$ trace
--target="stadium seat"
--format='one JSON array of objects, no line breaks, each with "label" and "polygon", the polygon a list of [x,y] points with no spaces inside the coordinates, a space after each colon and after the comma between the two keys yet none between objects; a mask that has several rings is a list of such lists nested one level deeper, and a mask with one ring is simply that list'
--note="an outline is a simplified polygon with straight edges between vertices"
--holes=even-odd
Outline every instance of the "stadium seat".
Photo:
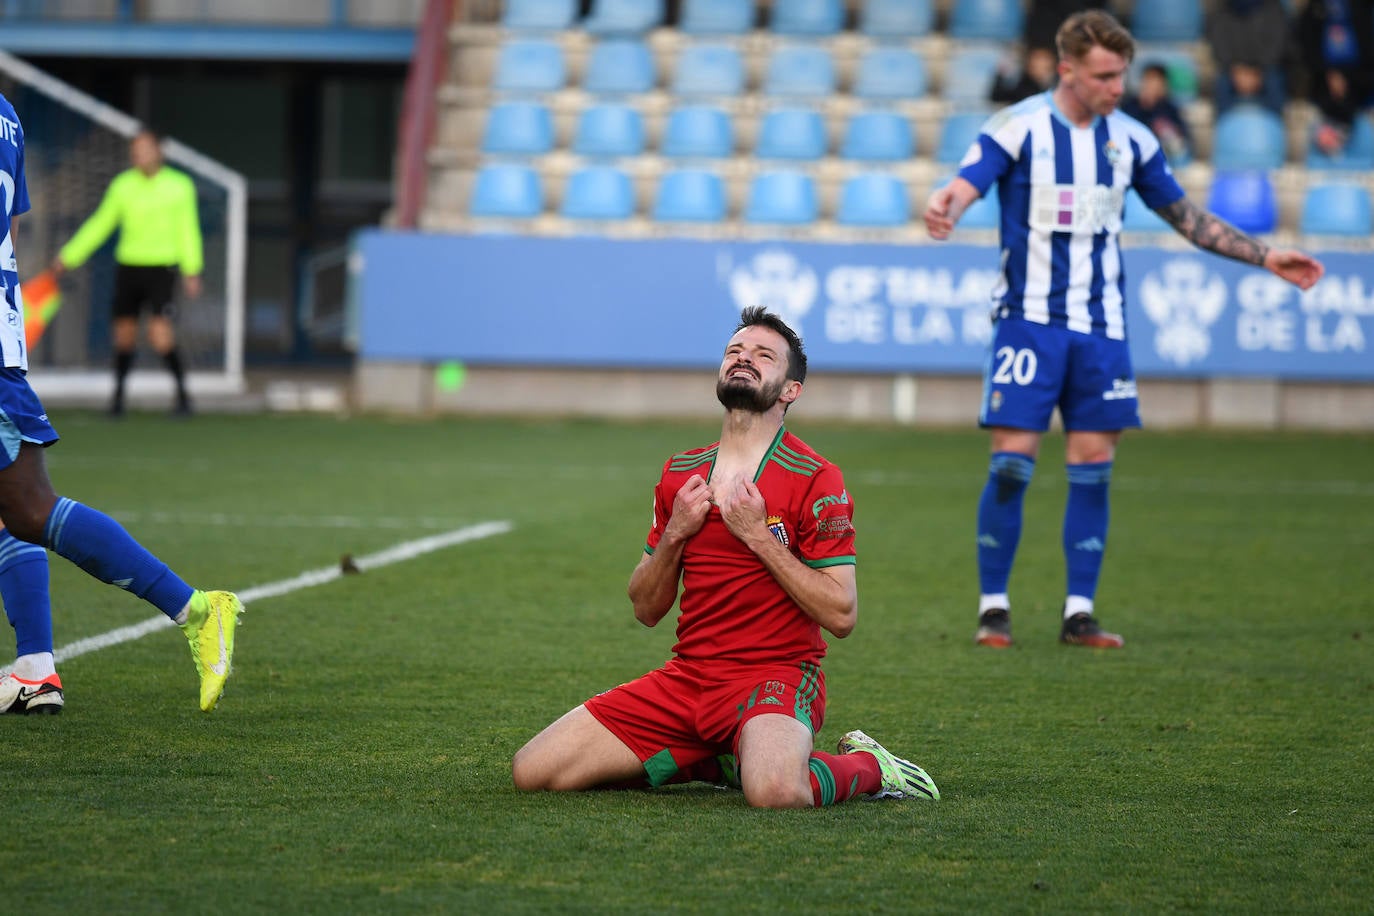
[{"label": "stadium seat", "polygon": [[485,154],[537,155],[549,152],[554,147],[554,131],[552,114],[546,106],[532,102],[517,101],[497,104],[490,109],[485,127],[481,148]]},{"label": "stadium seat", "polygon": [[721,109],[708,106],[685,106],[671,110],[665,127],[661,147],[663,155],[674,158],[727,158],[733,154],[735,144],[733,123],[728,113]]},{"label": "stadium seat", "polygon": [[835,35],[844,25],[844,5],[842,0],[774,0],[772,7],[771,28],[774,33],[789,35],[824,36]]},{"label": "stadium seat", "polygon": [[915,150],[914,134],[909,119],[897,113],[888,111],[868,111],[855,113],[847,123],[841,147],[841,156],[846,159],[866,161],[904,161],[913,157]]},{"label": "stadium seat", "polygon": [[628,106],[615,104],[600,104],[584,109],[579,115],[574,137],[573,152],[586,156],[633,156],[643,152],[645,144],[645,133],[643,119],[639,111]]},{"label": "stadium seat", "polygon": [[1305,165],[1312,170],[1364,172],[1374,170],[1374,126],[1368,114],[1363,114],[1355,119],[1351,132],[1344,149],[1334,155],[1327,155],[1317,148],[1310,134],[1308,140],[1308,148]]},{"label": "stadium seat", "polygon": [[607,39],[596,43],[592,48],[588,57],[582,88],[591,93],[601,95],[644,93],[653,89],[655,84],[654,57],[647,43],[637,39]]},{"label": "stadium seat", "polygon": [[726,218],[727,211],[725,187],[722,178],[716,173],[703,170],[690,169],[665,172],[659,180],[653,215],[655,220],[669,222],[720,222]]},{"label": "stadium seat", "polygon": [[569,28],[576,17],[577,7],[577,0],[507,0],[501,24],[506,28],[515,31],[557,31]]},{"label": "stadium seat", "polygon": [[785,108],[767,112],[761,120],[754,154],[761,159],[816,160],[824,156],[828,145],[824,121],[819,112],[809,109]]},{"label": "stadium seat", "polygon": [[627,218],[633,214],[635,207],[634,191],[631,179],[624,171],[611,166],[597,165],[583,168],[571,174],[567,182],[560,212],[565,217],[573,219],[614,220]]},{"label": "stadium seat", "polygon": [[988,116],[984,112],[958,112],[948,115],[942,123],[935,156],[936,162],[946,165],[952,165],[960,162],[978,136]]},{"label": "stadium seat", "polygon": [[1126,197],[1123,227],[1127,232],[1148,233],[1171,233],[1175,231],[1172,226],[1144,203],[1133,189],[1127,193]]},{"label": "stadium seat", "polygon": [[1285,132],[1282,120],[1277,114],[1256,105],[1243,104],[1226,111],[1217,119],[1214,133],[1212,163],[1218,171],[1268,170],[1280,167],[1285,159]]},{"label": "stadium seat", "polygon": [[818,194],[814,180],[802,172],[786,170],[760,173],[753,178],[749,186],[744,217],[748,223],[773,223],[798,225],[814,222],[819,214]]},{"label": "stadium seat", "polygon": [[665,17],[665,0],[594,0],[590,13],[581,25],[587,32],[597,35],[640,35],[661,24]]},{"label": "stadium seat", "polygon": [[853,90],[855,97],[870,100],[912,100],[921,98],[927,92],[927,75],[924,61],[916,52],[904,47],[877,47],[864,54],[859,60]]},{"label": "stadium seat", "polygon": [[805,45],[782,45],[774,52],[768,62],[763,89],[766,95],[795,98],[821,98],[834,94],[836,87],[836,79],[834,59],[824,47]]},{"label": "stadium seat", "polygon": [[958,223],[958,228],[986,230],[998,229],[1000,225],[1000,206],[998,188],[994,185],[980,198],[972,203],[961,217]]},{"label": "stadium seat", "polygon": [[1370,192],[1362,185],[1353,183],[1334,183],[1310,186],[1305,193],[1299,228],[1305,234],[1338,236],[1368,239],[1374,231],[1374,214],[1371,210]]},{"label": "stadium seat", "polygon": [[1277,223],[1278,213],[1274,188],[1266,172],[1259,170],[1220,172],[1213,178],[1208,200],[1208,209],[1245,232],[1264,233],[1272,231]]},{"label": "stadium seat", "polygon": [[752,29],[755,17],[753,0],[686,0],[683,10],[679,27],[682,32],[691,35],[730,35],[747,33]]},{"label": "stadium seat", "polygon": [[896,176],[883,173],[865,173],[850,177],[842,184],[840,202],[836,218],[840,224],[859,226],[905,226],[910,221],[910,205],[906,187]]},{"label": "stadium seat", "polygon": [[1137,42],[1192,42],[1202,39],[1202,5],[1200,0],[1147,0],[1134,3],[1130,29]]},{"label": "stadium seat", "polygon": [[1003,52],[994,47],[978,46],[961,48],[952,52],[947,60],[943,79],[942,98],[959,106],[976,105],[987,107],[991,90]]},{"label": "stadium seat", "polygon": [[564,87],[566,80],[566,64],[561,47],[556,42],[533,39],[521,39],[504,43],[499,52],[493,79],[493,89],[507,92],[536,93],[553,92]]},{"label": "stadium seat", "polygon": [[532,168],[524,165],[497,163],[482,166],[476,174],[470,209],[471,215],[479,217],[530,218],[542,213],[544,201],[542,186],[538,173]]},{"label": "stadium seat", "polygon": [[1024,16],[1020,0],[959,0],[952,4],[949,32],[950,37],[966,41],[988,41],[1009,42],[1021,38]]},{"label": "stadium seat", "polygon": [[934,23],[934,3],[929,0],[865,0],[860,20],[860,31],[867,36],[877,39],[903,39],[925,36],[930,32]]},{"label": "stadium seat", "polygon": [[745,70],[741,53],[733,47],[719,44],[698,44],[685,47],[677,57],[671,89],[675,94],[685,97],[710,97],[733,96],[741,94],[745,88]]}]

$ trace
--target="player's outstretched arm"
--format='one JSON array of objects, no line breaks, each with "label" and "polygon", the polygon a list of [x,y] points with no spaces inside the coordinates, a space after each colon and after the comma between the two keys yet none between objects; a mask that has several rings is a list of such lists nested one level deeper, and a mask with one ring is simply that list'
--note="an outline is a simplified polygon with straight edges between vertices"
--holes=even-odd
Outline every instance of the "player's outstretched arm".
[{"label": "player's outstretched arm", "polygon": [[633,572],[627,590],[637,620],[649,627],[655,626],[668,612],[676,601],[681,574],[683,551],[688,540],[700,530],[710,510],[711,489],[702,477],[693,474],[675,496],[671,513],[655,551],[643,556]]},{"label": "player's outstretched arm", "polygon": [[1157,211],[1182,236],[1196,246],[1228,258],[1262,267],[1304,290],[1311,288],[1324,274],[1324,265],[1305,253],[1291,249],[1273,249],[1185,198],[1181,199]]}]

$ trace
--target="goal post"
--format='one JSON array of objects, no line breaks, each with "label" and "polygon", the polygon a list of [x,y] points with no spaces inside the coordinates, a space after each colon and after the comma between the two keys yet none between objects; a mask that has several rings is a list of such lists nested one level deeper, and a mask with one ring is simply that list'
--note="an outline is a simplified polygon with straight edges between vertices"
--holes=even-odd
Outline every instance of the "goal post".
[{"label": "goal post", "polygon": [[[96,209],[112,177],[128,167],[128,141],[144,126],[135,119],[6,52],[0,50],[0,89],[14,106],[25,131],[25,168],[31,208],[18,223],[16,251],[21,282],[41,272],[86,218]],[[205,259],[201,296],[188,301],[178,288],[176,324],[178,341],[192,397],[240,394],[244,387],[243,373],[247,228],[247,185],[243,175],[176,140],[164,138],[164,160],[192,178],[196,188]],[[110,315],[114,273],[113,244],[108,241],[85,265],[62,276],[62,307],[30,355],[30,382],[45,402],[99,405],[112,392]],[[130,403],[137,405],[146,398],[158,403],[170,403],[171,377],[144,346],[127,384]]]}]

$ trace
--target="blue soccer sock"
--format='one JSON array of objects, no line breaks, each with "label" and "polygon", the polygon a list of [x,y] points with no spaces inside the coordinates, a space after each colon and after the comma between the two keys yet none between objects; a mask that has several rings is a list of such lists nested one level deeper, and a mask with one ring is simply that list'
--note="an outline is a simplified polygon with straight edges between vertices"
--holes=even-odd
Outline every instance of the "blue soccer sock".
[{"label": "blue soccer sock", "polygon": [[1035,463],[1034,457],[1012,452],[997,452],[991,456],[988,479],[979,501],[977,521],[978,564],[981,594],[997,595],[1006,593],[1021,532],[1024,494],[1033,474]]},{"label": "blue soccer sock", "polygon": [[18,540],[6,529],[0,529],[0,596],[8,618],[16,633],[17,657],[53,651],[53,630],[50,604],[47,554],[43,547]]},{"label": "blue soccer sock", "polygon": [[101,581],[125,589],[146,600],[174,620],[189,600],[194,591],[162,562],[131,537],[119,523],[105,514],[67,498],[59,498],[45,525],[43,544]]},{"label": "blue soccer sock", "polygon": [[1063,545],[1067,570],[1067,595],[1086,599],[1089,610],[1094,597],[1106,545],[1109,517],[1109,503],[1108,494],[1112,468],[1112,461],[1067,466],[1069,489],[1063,525]]}]

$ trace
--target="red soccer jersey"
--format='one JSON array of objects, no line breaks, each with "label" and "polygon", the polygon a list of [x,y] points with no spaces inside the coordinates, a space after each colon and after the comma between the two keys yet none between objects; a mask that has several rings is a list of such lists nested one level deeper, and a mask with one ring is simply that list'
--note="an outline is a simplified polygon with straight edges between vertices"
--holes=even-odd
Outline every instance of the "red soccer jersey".
[{"label": "red soccer jersey", "polygon": [[[712,506],[702,529],[687,542],[683,555],[682,589],[675,655],[688,660],[737,662],[746,664],[819,662],[827,649],[818,624],[809,618],[776,581],[755,554],[728,530],[717,507]],[[816,568],[855,563],[853,509],[839,469],[782,428],[753,478],[765,501],[767,525],[774,536],[806,565]],[[665,465],[655,492],[654,518],[645,549],[650,554],[657,548],[677,493],[693,474],[710,480],[719,443],[673,456]]]}]

